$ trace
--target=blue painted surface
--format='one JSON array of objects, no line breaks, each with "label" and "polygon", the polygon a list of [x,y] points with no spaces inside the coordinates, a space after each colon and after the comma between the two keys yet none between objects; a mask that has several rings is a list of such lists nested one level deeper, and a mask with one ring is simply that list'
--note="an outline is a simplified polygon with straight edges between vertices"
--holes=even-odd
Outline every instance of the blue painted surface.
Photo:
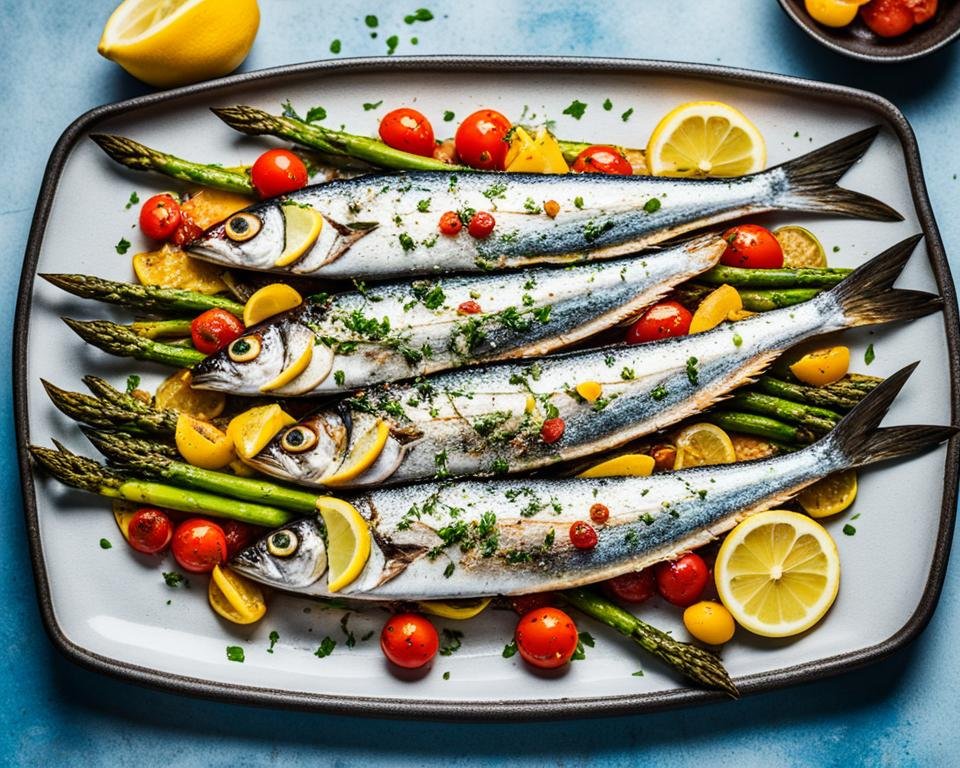
[{"label": "blue painted surface", "polygon": [[[827,681],[731,703],[649,716],[519,726],[380,722],[222,705],[148,691],[78,669],[61,658],[46,640],[36,608],[17,489],[8,355],[3,355],[0,397],[0,484],[6,495],[0,551],[0,761],[13,765],[55,764],[97,766],[302,764],[331,765],[377,764],[623,766],[644,763],[662,766],[710,762],[746,766],[955,764],[960,738],[953,724],[960,704],[960,665],[953,635],[960,623],[958,561],[951,566],[939,607],[927,631],[913,645],[881,664]],[[257,43],[243,70],[327,57],[332,38],[342,39],[342,56],[384,55],[389,34],[402,35],[397,54],[539,54],[623,56],[717,63],[816,78],[871,89],[888,97],[904,111],[918,133],[929,188],[948,252],[960,249],[958,121],[960,114],[960,47],[955,46],[920,62],[891,68],[855,63],[822,49],[793,27],[772,0],[577,1],[460,3],[436,0],[327,3],[261,0],[263,19]],[[10,338],[17,279],[34,203],[48,153],[65,125],[93,106],[147,92],[145,87],[94,53],[97,39],[115,1],[0,0],[0,132],[4,173],[0,196],[0,324]],[[412,28],[403,24],[402,16],[425,4],[438,18]],[[371,40],[362,20],[368,12],[381,17],[380,36]]]}]

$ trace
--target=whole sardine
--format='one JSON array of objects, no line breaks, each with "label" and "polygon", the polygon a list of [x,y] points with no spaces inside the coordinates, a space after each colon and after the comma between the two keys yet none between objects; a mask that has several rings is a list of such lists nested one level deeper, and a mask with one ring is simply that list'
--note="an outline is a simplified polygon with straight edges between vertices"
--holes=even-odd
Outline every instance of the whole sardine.
[{"label": "whole sardine", "polygon": [[[724,239],[712,234],[680,246],[635,257],[562,267],[538,267],[520,271],[385,284],[353,292],[308,298],[301,307],[251,329],[235,343],[207,358],[192,370],[193,387],[254,396],[268,390],[287,396],[328,394],[492,360],[541,355],[572,344],[626,320],[679,283],[713,267],[726,247]],[[271,386],[306,355],[310,358],[302,372],[278,388]]]},{"label": "whole sardine", "polygon": [[[371,175],[310,186],[279,199],[264,201],[211,228],[187,248],[193,256],[230,266],[334,279],[372,279],[520,267],[536,263],[606,258],[632,253],[688,231],[749,214],[773,210],[806,211],[879,220],[902,220],[898,213],[879,200],[835,186],[838,179],[862,156],[880,129],[872,127],[769,170],[738,178],[700,180],[595,174],[544,175],[540,174],[412,172],[403,174]],[[474,210],[492,211],[497,224],[489,238],[477,239],[463,231],[454,238],[438,234],[438,219],[446,211],[459,211],[466,220]],[[323,220],[314,242],[290,222],[299,218],[296,206],[312,208]],[[543,212],[548,200],[560,206],[554,217]],[[288,243],[288,225],[298,240]]]},{"label": "whole sardine", "polygon": [[[346,598],[380,600],[430,600],[521,594],[576,587],[642,569],[708,543],[748,515],[776,506],[812,482],[837,471],[921,452],[937,445],[957,432],[953,427],[917,426],[878,428],[879,423],[914,366],[891,377],[866,397],[830,434],[812,446],[781,457],[739,464],[704,467],[642,478],[490,480],[423,485],[373,491],[349,499],[368,524],[372,535],[371,555],[359,577],[337,594]],[[314,596],[329,596],[324,576],[327,560],[321,521],[309,517],[268,535],[233,558],[231,566],[248,577],[278,588]],[[610,509],[608,522],[597,526],[598,544],[589,551],[574,548],[568,535],[572,523],[589,518],[589,508],[598,501]]]},{"label": "whole sardine", "polygon": [[[848,327],[914,319],[937,309],[941,303],[935,295],[891,288],[920,237],[909,238],[863,265],[839,285],[804,304],[764,313],[699,334],[639,345],[627,345],[571,352],[533,360],[500,363],[428,376],[412,382],[377,386],[353,395],[283,431],[250,462],[262,472],[299,484],[361,487],[377,484],[520,472],[596,454],[658,430],[700,412],[761,371],[785,350],[810,337]],[[345,473],[370,446],[376,423],[389,422],[391,433],[374,464],[362,473]],[[540,435],[545,419],[562,418],[564,427],[561,439],[548,444]],[[576,389],[585,381],[600,386],[599,396],[588,402]]]}]

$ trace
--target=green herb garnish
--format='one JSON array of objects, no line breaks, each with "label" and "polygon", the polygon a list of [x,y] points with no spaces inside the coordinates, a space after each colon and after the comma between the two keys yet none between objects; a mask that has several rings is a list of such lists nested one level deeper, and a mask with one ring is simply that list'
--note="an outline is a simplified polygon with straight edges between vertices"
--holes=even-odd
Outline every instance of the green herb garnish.
[{"label": "green herb garnish", "polygon": [[121,238],[114,248],[116,252],[121,255],[126,254],[130,247],[131,247],[131,243],[125,238]]},{"label": "green herb garnish", "polygon": [[337,644],[338,643],[329,636],[325,636],[321,642],[321,644],[313,654],[319,658],[324,658],[330,655],[333,651]]},{"label": "green herb garnish", "polygon": [[243,648],[239,646],[226,646],[226,656],[229,661],[243,663],[245,659],[245,656]]},{"label": "green herb garnish", "polygon": [[567,108],[562,111],[563,114],[569,115],[575,119],[579,120],[583,115],[587,107],[587,104],[575,99]]}]

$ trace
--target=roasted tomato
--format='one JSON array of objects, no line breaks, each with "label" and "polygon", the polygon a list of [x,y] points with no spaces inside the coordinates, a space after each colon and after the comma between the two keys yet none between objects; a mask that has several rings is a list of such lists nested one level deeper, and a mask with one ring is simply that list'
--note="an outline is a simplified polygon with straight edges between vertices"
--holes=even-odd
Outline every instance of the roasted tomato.
[{"label": "roasted tomato", "polygon": [[468,231],[470,235],[476,239],[485,239],[491,234],[495,226],[495,219],[489,212],[483,211],[477,211],[471,218],[468,225]]},{"label": "roasted tomato", "polygon": [[633,175],[633,169],[629,162],[615,147],[607,145],[593,145],[580,152],[572,166],[573,171],[583,173],[599,173],[615,175]]},{"label": "roasted tomato", "polygon": [[268,198],[295,191],[305,186],[308,180],[308,174],[305,166],[301,159],[292,152],[282,149],[272,149],[259,156],[251,168],[251,181],[260,198]]},{"label": "roasted tomato", "polygon": [[170,194],[159,194],[149,198],[142,207],[139,216],[139,225],[144,234],[149,238],[160,241],[165,241],[171,238],[181,224],[182,215],[179,204]]},{"label": "roasted tomato", "polygon": [[164,512],[158,509],[147,507],[143,507],[136,510],[129,522],[127,530],[129,543],[137,551],[148,554],[153,554],[161,552],[169,545],[173,535],[173,526],[169,516]]},{"label": "roasted tomato", "polygon": [[208,520],[200,518],[192,518],[181,523],[174,532],[172,543],[173,555],[178,564],[187,571],[203,573],[212,571],[213,567],[226,561],[228,549],[223,529],[218,525]]},{"label": "roasted tomato", "polygon": [[506,156],[509,146],[507,138],[511,128],[510,121],[500,113],[487,108],[470,114],[458,127],[455,137],[456,152],[462,161],[471,167],[483,170],[503,170]]},{"label": "roasted tomato", "polygon": [[258,537],[264,529],[253,525],[233,520],[224,520],[221,525],[226,540],[227,548],[227,558],[231,558],[239,552],[253,543]]},{"label": "roasted tomato", "polygon": [[783,267],[783,252],[779,242],[771,231],[761,226],[750,224],[743,224],[728,229],[723,236],[727,242],[727,246],[720,260],[726,266],[758,269],[779,268]]},{"label": "roasted tomato", "polygon": [[640,603],[646,601],[656,593],[654,568],[647,568],[641,571],[623,574],[604,582],[604,587],[616,598],[622,601],[632,603]]},{"label": "roasted tomato", "polygon": [[558,668],[568,663],[576,650],[579,639],[577,628],[570,616],[557,608],[545,607],[532,610],[522,616],[517,625],[515,635],[516,644],[522,658],[533,666],[544,669]]},{"label": "roasted tomato", "polygon": [[624,340],[628,343],[633,344],[651,341],[673,336],[680,336],[688,334],[692,318],[692,313],[676,301],[666,300],[658,303],[646,310],[643,315],[629,327]]},{"label": "roasted tomato", "polygon": [[434,131],[428,119],[419,111],[409,108],[402,108],[391,111],[382,117],[379,127],[379,134],[384,143],[393,148],[414,154],[429,157],[433,156],[435,146]]},{"label": "roasted tomato", "polygon": [[688,553],[673,561],[661,563],[655,569],[657,589],[661,596],[674,605],[686,607],[700,600],[708,581],[710,574],[708,566],[702,557],[695,553]]},{"label": "roasted tomato", "polygon": [[388,660],[400,667],[411,669],[423,667],[433,659],[438,651],[439,641],[438,633],[430,621],[420,614],[410,613],[395,614],[387,621],[382,630],[380,640],[381,649]]},{"label": "roasted tomato", "polygon": [[223,309],[215,308],[204,312],[191,322],[191,338],[196,349],[205,354],[211,354],[225,347],[244,334],[245,328],[241,320],[231,313]]},{"label": "roasted tomato", "polygon": [[866,25],[878,36],[887,38],[899,36],[909,31],[913,26],[930,20],[937,12],[937,0],[872,0],[860,8],[860,15]]}]

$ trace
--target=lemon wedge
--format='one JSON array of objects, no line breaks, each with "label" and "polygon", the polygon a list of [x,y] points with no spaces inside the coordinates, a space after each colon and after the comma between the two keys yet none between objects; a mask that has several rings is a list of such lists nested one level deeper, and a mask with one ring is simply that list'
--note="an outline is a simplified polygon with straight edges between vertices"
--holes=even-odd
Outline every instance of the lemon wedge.
[{"label": "lemon wedge", "polygon": [[215,565],[212,573],[208,588],[208,601],[215,612],[224,618],[236,624],[248,624],[256,622],[266,614],[266,605],[262,591],[255,583],[245,578],[226,567]]},{"label": "lemon wedge", "polygon": [[600,463],[579,474],[580,478],[627,477],[643,477],[651,475],[655,465],[655,461],[651,456],[644,454],[625,454]]},{"label": "lemon wedge", "polygon": [[153,86],[167,88],[225,75],[235,69],[246,57],[252,45],[259,26],[259,10],[256,0],[125,0],[115,10],[106,23],[98,47],[99,54],[117,63],[133,76]]},{"label": "lemon wedge", "polygon": [[386,420],[378,419],[359,435],[357,439],[351,443],[346,457],[336,472],[323,480],[323,484],[333,486],[345,483],[357,477],[374,463],[383,449],[390,434],[390,425]]},{"label": "lemon wedge", "polygon": [[371,537],[367,523],[357,510],[351,504],[333,497],[318,497],[316,505],[326,528],[328,566],[328,590],[332,593],[337,592],[355,580],[361,573],[369,557],[371,548]]},{"label": "lemon wedge", "polygon": [[815,235],[804,227],[791,225],[779,228],[773,233],[780,245],[783,253],[783,267],[788,268],[827,268],[827,260],[823,246]]},{"label": "lemon wedge", "polygon": [[233,418],[228,425],[226,433],[232,442],[238,456],[242,459],[250,459],[257,455],[283,427],[296,423],[295,419],[283,411],[277,403],[249,409]]},{"label": "lemon wedge", "polygon": [[173,373],[158,387],[155,397],[155,405],[158,410],[173,410],[186,413],[202,420],[214,419],[223,412],[226,402],[225,394],[221,392],[193,389],[191,372],[187,369],[182,369]]},{"label": "lemon wedge", "polygon": [[590,403],[594,403],[602,395],[602,386],[599,382],[593,381],[585,381],[576,385],[575,390],[580,397]]},{"label": "lemon wedge", "polygon": [[165,244],[159,251],[137,253],[132,260],[135,275],[141,284],[183,289],[208,294],[215,294],[226,290],[227,286],[220,277],[222,268],[212,264],[193,259],[177,247]]},{"label": "lemon wedge", "polygon": [[697,308],[692,318],[689,330],[690,334],[700,333],[710,330],[726,320],[735,319],[740,319],[743,311],[742,299],[736,289],[729,285],[724,284],[714,290],[703,299]]},{"label": "lemon wedge", "polygon": [[697,423],[683,429],[676,440],[676,454],[674,469],[733,463],[737,460],[735,450],[730,438],[722,428],[710,423]]},{"label": "lemon wedge", "polygon": [[180,454],[189,464],[205,469],[216,470],[225,467],[235,458],[233,440],[225,433],[210,423],[195,418],[185,413],[179,413],[175,429],[175,444]]},{"label": "lemon wedge", "polygon": [[729,533],[719,550],[715,566],[715,578],[719,598],[741,626],[756,634],[768,637],[787,637],[803,632],[818,622],[834,602],[839,588],[840,562],[835,542],[820,524],[802,514],[781,510],[769,510],[747,518]]},{"label": "lemon wedge", "polygon": [[447,601],[427,601],[419,602],[418,606],[422,612],[451,620],[466,620],[474,617],[486,609],[491,602],[491,598],[471,598],[466,599]]},{"label": "lemon wedge", "polygon": [[745,175],[763,170],[766,160],[765,142],[758,130],[750,120],[737,109],[721,102],[709,101],[696,101],[680,105],[666,115],[655,127],[647,146],[646,160],[650,174],[658,176],[695,177],[728,177]]},{"label": "lemon wedge", "polygon": [[845,346],[835,346],[808,353],[789,366],[789,370],[799,381],[812,386],[825,386],[833,383],[844,377],[848,371],[850,362],[850,349]]},{"label": "lemon wedge", "polygon": [[291,382],[305,371],[312,359],[314,344],[308,344],[298,358],[271,381],[259,387],[261,392],[269,392],[280,388]]},{"label": "lemon wedge", "polygon": [[125,540],[129,542],[129,524],[135,513],[138,508],[137,504],[121,500],[115,500],[112,504],[112,509],[113,515],[120,531]]},{"label": "lemon wedge", "polygon": [[252,294],[244,305],[243,318],[244,325],[248,327],[255,325],[268,318],[299,306],[303,300],[300,294],[290,286],[282,283],[275,283],[263,287]]},{"label": "lemon wedge", "polygon": [[806,513],[814,518],[821,518],[833,515],[843,511],[852,505],[857,496],[858,486],[857,474],[855,470],[846,470],[827,477],[809,486],[798,494],[797,500]]},{"label": "lemon wedge", "polygon": [[533,139],[526,130],[519,126],[514,129],[510,147],[505,158],[505,171],[554,174],[567,174],[569,169],[557,140],[545,129],[540,129]]},{"label": "lemon wedge", "polygon": [[285,249],[275,263],[275,267],[284,267],[293,263],[315,244],[320,234],[323,224],[323,216],[313,208],[296,204],[284,204],[282,208],[285,221]]}]

